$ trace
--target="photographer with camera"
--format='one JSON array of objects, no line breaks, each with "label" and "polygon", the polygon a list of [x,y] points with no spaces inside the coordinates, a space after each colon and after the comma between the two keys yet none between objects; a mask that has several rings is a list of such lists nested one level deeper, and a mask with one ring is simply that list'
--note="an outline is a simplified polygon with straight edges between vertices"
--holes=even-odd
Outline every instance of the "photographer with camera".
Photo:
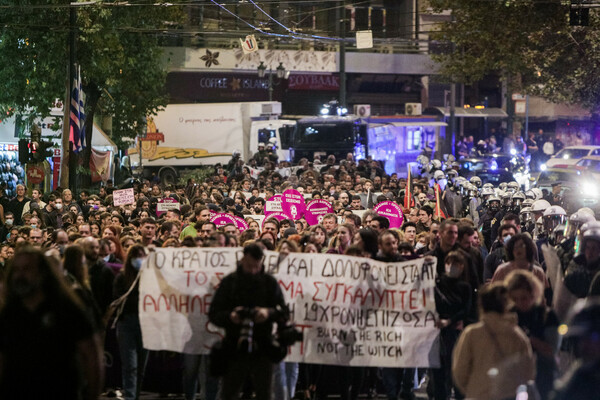
[{"label": "photographer with camera", "polygon": [[[263,263],[264,255],[262,248],[255,243],[244,246],[243,255],[236,271],[225,277],[220,284],[214,296],[209,313],[209,318],[212,323],[225,329],[225,337],[218,357],[211,357],[211,362],[219,361],[227,364],[222,370],[222,400],[237,399],[247,377],[251,378],[257,400],[271,400],[272,375],[274,362],[274,355],[273,324],[287,318],[289,313],[281,290],[278,283],[274,277],[266,273]],[[210,367],[215,373],[215,364]]]}]

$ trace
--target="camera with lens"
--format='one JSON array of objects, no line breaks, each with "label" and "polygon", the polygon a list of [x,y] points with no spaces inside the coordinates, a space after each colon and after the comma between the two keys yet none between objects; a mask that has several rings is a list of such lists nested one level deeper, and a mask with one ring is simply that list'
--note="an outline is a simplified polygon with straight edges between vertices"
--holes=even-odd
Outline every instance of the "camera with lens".
[{"label": "camera with lens", "polygon": [[297,342],[303,341],[304,337],[303,332],[297,329],[294,323],[287,322],[283,325],[278,327],[277,334],[277,340],[281,346],[291,346]]},{"label": "camera with lens", "polygon": [[253,349],[254,320],[256,312],[256,309],[246,308],[236,311],[241,321],[240,327],[241,325],[240,333],[237,345],[238,351],[246,353],[252,353]]},{"label": "camera with lens", "polygon": [[289,314],[278,306],[275,310],[274,318],[277,323],[277,330],[270,347],[269,356],[272,362],[279,362],[283,360],[287,354],[289,347],[293,345],[297,342],[303,341],[304,337],[303,332],[297,329],[295,324],[289,321]]}]

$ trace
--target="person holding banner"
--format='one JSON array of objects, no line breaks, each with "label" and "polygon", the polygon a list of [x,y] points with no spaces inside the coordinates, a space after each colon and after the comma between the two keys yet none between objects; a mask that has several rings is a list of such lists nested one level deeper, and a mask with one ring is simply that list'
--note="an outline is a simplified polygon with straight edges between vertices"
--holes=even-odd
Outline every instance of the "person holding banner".
[{"label": "person holding banner", "polygon": [[[414,369],[410,368],[381,368],[381,373],[384,387],[388,399],[393,400],[397,399],[399,394],[404,399],[415,399],[413,391],[412,393],[414,374]],[[379,235],[378,243],[379,245],[379,251],[374,260],[391,263],[396,262],[405,261],[398,251],[399,238],[397,232],[390,230],[384,230]]]},{"label": "person holding banner", "polygon": [[138,312],[139,294],[139,284],[136,279],[146,255],[144,247],[138,244],[133,246],[129,249],[125,263],[121,271],[114,280],[113,291],[113,299],[123,299],[124,303],[121,314],[117,316],[117,335],[122,365],[122,381],[125,399],[129,400],[138,399],[140,392],[149,352],[143,348],[141,329]]},{"label": "person holding banner", "polygon": [[223,341],[223,347],[230,356],[228,365],[222,379],[222,400],[237,400],[246,378],[251,377],[257,400],[271,400],[273,363],[269,355],[272,348],[272,335],[273,323],[278,320],[288,320],[289,314],[282,291],[277,281],[272,275],[265,273],[263,249],[257,244],[253,243],[244,247],[243,256],[236,271],[226,276],[221,282],[215,294],[209,310],[209,321],[215,325],[225,329],[225,337]]}]

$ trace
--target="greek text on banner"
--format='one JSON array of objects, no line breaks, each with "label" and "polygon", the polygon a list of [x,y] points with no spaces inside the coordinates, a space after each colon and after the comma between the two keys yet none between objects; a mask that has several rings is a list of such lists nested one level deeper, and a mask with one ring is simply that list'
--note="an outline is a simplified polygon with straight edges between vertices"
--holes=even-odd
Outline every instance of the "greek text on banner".
[{"label": "greek text on banner", "polygon": [[[279,282],[291,312],[292,319],[304,334],[304,341],[295,345],[286,360],[299,362],[355,366],[393,367],[435,367],[439,365],[439,355],[434,296],[436,263],[421,259],[398,263],[386,263],[364,258],[327,254],[292,253],[286,256],[273,252],[266,252],[265,264],[267,270],[275,276]],[[208,322],[208,312],[215,289],[223,277],[234,270],[242,252],[242,248],[159,248],[150,254],[141,271],[139,308],[144,347],[151,350],[165,350],[196,354],[207,354],[213,343],[222,337],[223,332]]]}]

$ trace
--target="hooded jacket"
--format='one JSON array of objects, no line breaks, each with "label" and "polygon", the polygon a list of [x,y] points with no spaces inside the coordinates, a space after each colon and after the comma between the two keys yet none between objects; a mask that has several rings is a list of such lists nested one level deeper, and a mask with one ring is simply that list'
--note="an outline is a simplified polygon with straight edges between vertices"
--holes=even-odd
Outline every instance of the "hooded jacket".
[{"label": "hooded jacket", "polygon": [[517,326],[517,316],[513,313],[499,314],[495,312],[483,313],[480,322],[468,326],[460,337],[454,349],[452,365],[452,372],[455,383],[468,399],[496,400],[514,397],[518,386],[535,378],[535,364],[531,346],[529,340],[523,331]]}]

